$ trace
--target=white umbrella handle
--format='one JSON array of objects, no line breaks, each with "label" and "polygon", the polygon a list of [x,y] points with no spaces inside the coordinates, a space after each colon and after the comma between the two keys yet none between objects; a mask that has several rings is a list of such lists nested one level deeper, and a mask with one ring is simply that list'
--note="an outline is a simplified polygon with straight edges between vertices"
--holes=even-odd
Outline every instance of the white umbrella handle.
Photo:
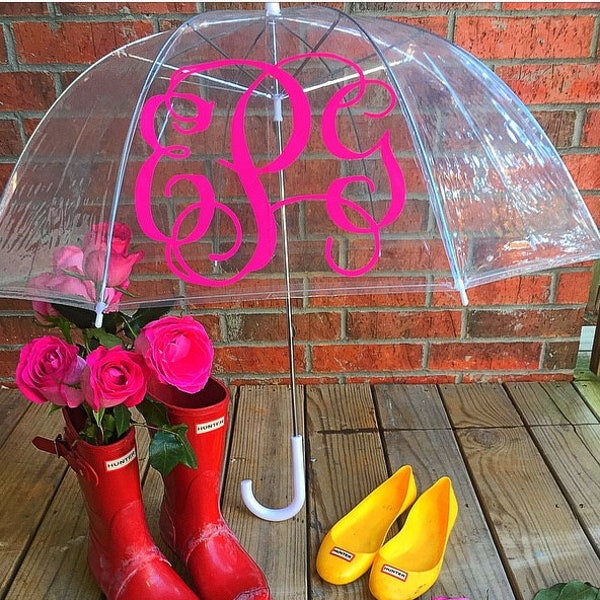
[{"label": "white umbrella handle", "polygon": [[265,520],[272,521],[282,521],[290,519],[298,513],[304,505],[305,499],[305,486],[303,440],[301,435],[293,435],[291,439],[293,478],[293,486],[294,494],[292,503],[286,507],[278,509],[273,509],[265,507],[259,503],[253,495],[252,486],[252,480],[246,479],[241,482],[241,492],[242,498],[247,508],[256,516]]}]

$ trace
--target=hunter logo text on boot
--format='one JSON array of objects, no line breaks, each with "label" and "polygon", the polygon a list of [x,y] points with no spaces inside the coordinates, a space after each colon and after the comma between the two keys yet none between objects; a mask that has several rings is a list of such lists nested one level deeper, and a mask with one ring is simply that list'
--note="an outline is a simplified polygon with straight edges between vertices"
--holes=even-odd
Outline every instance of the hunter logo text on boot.
[{"label": "hunter logo text on boot", "polygon": [[339,547],[335,546],[330,552],[331,555],[335,556],[344,560],[350,562],[354,559],[355,555],[352,553]]},{"label": "hunter logo text on boot", "polygon": [[200,434],[209,432],[220,428],[224,426],[225,422],[225,417],[221,417],[216,420],[204,423],[196,423],[196,434]]},{"label": "hunter logo text on boot", "polygon": [[123,456],[116,459],[105,462],[106,470],[111,471],[117,470],[127,465],[133,461],[136,457],[136,449],[134,448]]},{"label": "hunter logo text on boot", "polygon": [[382,567],[381,572],[396,578],[402,581],[406,581],[408,577],[408,573],[391,565],[386,564]]}]

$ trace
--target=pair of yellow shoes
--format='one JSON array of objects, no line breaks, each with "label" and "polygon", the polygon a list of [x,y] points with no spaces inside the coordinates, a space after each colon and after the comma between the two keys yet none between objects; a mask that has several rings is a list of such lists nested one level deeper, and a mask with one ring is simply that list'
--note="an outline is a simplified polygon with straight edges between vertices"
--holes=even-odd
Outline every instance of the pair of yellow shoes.
[{"label": "pair of yellow shoes", "polygon": [[[457,517],[458,505],[450,479],[446,477],[441,478],[417,498],[417,489],[411,466],[405,465],[374,490],[346,515],[334,525],[323,540],[318,553],[316,565],[319,575],[327,582],[339,585],[350,583],[360,577],[371,567],[369,582],[370,591],[377,600],[413,600],[428,590],[438,578],[450,533]],[[394,521],[412,505],[402,529],[388,541],[384,543],[387,534]]]}]

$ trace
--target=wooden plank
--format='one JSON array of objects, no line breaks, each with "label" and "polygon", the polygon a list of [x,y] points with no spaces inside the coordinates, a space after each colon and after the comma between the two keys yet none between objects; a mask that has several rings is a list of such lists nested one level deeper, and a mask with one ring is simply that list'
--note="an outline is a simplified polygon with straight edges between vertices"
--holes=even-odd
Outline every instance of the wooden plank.
[{"label": "wooden plank", "polygon": [[600,505],[600,425],[578,425],[574,426],[536,427],[532,429],[532,434],[548,462],[579,521],[586,532],[596,552],[600,557],[600,513],[597,509]]},{"label": "wooden plank", "polygon": [[513,427],[523,425],[521,418],[500,384],[471,384],[467,385],[445,384],[439,386],[443,400],[453,426],[458,429],[463,428]]},{"label": "wooden plank", "polygon": [[56,490],[64,476],[67,468],[65,462],[50,454],[39,452],[30,441],[37,435],[52,438],[62,429],[60,412],[48,416],[48,407],[41,405],[31,405],[16,425],[5,443],[0,449],[0,477],[2,481],[0,502],[0,598],[5,594],[40,522],[46,512]]},{"label": "wooden plank", "polygon": [[88,569],[87,560],[88,520],[75,474],[70,470],[55,496],[49,511],[34,539],[29,550],[7,595],[5,600],[28,600],[39,598],[50,600],[75,600],[81,598],[100,600],[103,596]]},{"label": "wooden plank", "polygon": [[519,382],[517,383],[507,383],[505,387],[526,422],[531,426],[544,425],[581,424],[597,424],[598,420],[571,384],[566,382],[537,383],[533,382]]},{"label": "wooden plank", "polygon": [[[306,506],[292,519],[277,523],[264,521],[251,514],[243,503],[240,493],[240,484],[243,479],[252,479],[255,497],[264,505],[273,508],[287,506],[292,500],[291,447],[290,440],[292,433],[289,389],[283,386],[241,387],[232,436],[229,464],[223,499],[223,511],[225,517],[245,548],[262,569],[269,583],[273,597],[279,600],[303,599],[307,598],[306,543]],[[300,410],[303,414],[303,395],[299,389]]]},{"label": "wooden plank", "polygon": [[308,557],[310,567],[311,599],[335,600],[339,598],[361,600],[370,597],[367,574],[350,584],[342,586],[335,586],[320,579],[315,568],[316,556],[321,542],[327,532],[335,523],[389,476],[386,466],[384,453],[375,418],[374,406],[369,387],[364,384],[352,385],[307,386],[307,435],[309,440],[310,456],[309,478],[310,488],[310,549]]},{"label": "wooden plank", "polygon": [[[69,470],[53,498],[48,511],[40,525],[5,600],[29,600],[33,598],[40,598],[56,600],[76,600],[82,598],[100,600],[103,596],[88,569],[87,560],[88,521],[77,479],[73,471]],[[144,428],[136,430],[137,447],[140,459],[141,475],[147,466],[149,436]],[[62,458],[59,463],[66,465]]]},{"label": "wooden plank", "polygon": [[[412,465],[420,492],[444,475],[448,475],[452,480],[459,505],[459,515],[450,539],[443,567],[438,580],[425,597],[445,596],[450,597],[464,596],[493,600],[507,600],[515,598],[493,540],[488,529],[480,506],[438,394],[434,386],[417,386],[379,385],[374,387],[392,470],[395,470],[404,464]],[[393,426],[404,421],[413,425],[413,429],[397,429]]]},{"label": "wooden plank", "polygon": [[397,429],[401,430],[444,429],[450,429],[450,423],[436,387],[432,385],[407,385],[381,384],[375,386],[376,403],[380,416],[383,428],[387,431]]},{"label": "wooden plank", "polygon": [[[530,433],[558,481],[563,492],[569,500],[571,507],[588,536],[596,552],[600,556],[600,514],[598,510],[600,503],[600,426],[572,385],[552,385],[549,392],[545,385],[541,393],[537,387],[517,385],[507,386],[516,405],[523,415],[526,423],[531,426]],[[552,425],[539,426],[545,423],[551,423]],[[542,401],[536,402],[541,395]],[[585,424],[591,420],[592,424]]]},{"label": "wooden plank", "polygon": [[524,427],[458,430],[457,434],[480,498],[488,515],[488,520],[508,565],[520,599],[529,600],[540,589],[549,587],[558,582],[573,580],[594,581],[600,571],[600,562],[559,487]]},{"label": "wooden plank", "polygon": [[2,446],[12,431],[15,425],[24,414],[31,404],[18,390],[12,389],[0,389],[0,423],[2,423],[0,430],[0,446]]},{"label": "wooden plank", "polygon": [[596,417],[596,418],[600,420],[600,381],[582,381],[580,382],[575,382],[574,386],[583,397],[593,413]]}]

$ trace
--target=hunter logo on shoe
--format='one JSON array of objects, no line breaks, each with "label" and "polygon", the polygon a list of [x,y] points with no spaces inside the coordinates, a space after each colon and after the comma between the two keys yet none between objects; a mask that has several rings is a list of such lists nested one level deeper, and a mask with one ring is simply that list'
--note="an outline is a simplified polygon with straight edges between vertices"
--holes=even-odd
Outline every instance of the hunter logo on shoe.
[{"label": "hunter logo on shoe", "polygon": [[224,426],[225,422],[225,417],[220,417],[220,418],[210,422],[202,423],[196,423],[196,434],[200,434],[209,432],[220,428]]},{"label": "hunter logo on shoe", "polygon": [[354,559],[355,555],[348,551],[336,546],[335,545],[329,553],[334,556],[342,559],[348,562],[350,562]]},{"label": "hunter logo on shoe", "polygon": [[393,565],[384,564],[381,570],[382,573],[389,575],[401,581],[406,581],[408,577],[408,573],[397,568],[392,566]]},{"label": "hunter logo on shoe", "polygon": [[123,456],[119,458],[109,461],[105,461],[105,466],[107,471],[112,471],[117,470],[124,467],[133,461],[136,457],[136,451],[134,447],[133,449]]}]

